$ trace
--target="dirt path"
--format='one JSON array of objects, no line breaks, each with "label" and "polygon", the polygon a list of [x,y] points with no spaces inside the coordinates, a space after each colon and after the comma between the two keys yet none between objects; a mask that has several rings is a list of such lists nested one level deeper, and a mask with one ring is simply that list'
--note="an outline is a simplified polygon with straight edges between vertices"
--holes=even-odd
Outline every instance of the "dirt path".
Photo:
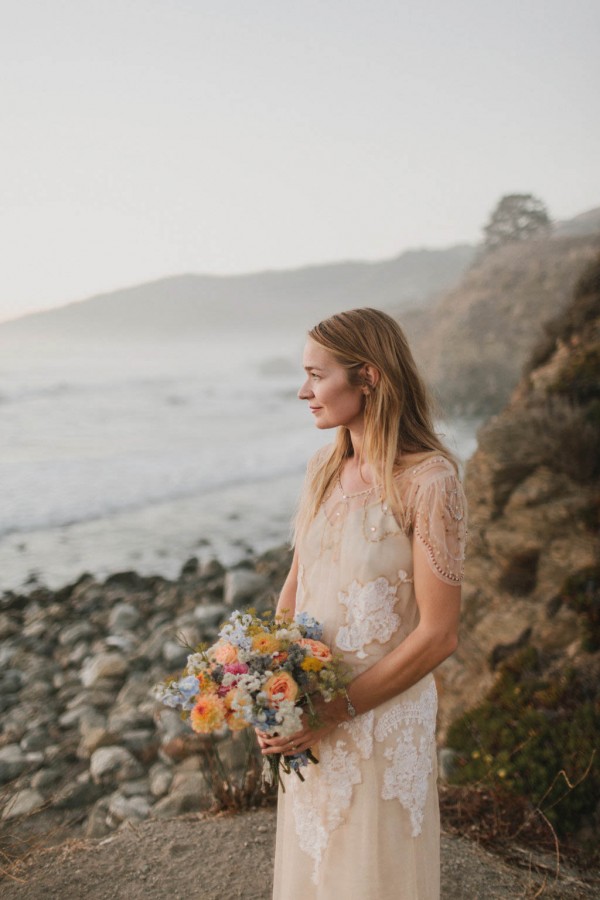
[{"label": "dirt path", "polygon": [[[59,846],[40,851],[12,871],[19,881],[6,877],[0,881],[0,892],[4,900],[133,900],[266,900],[271,897],[271,885],[275,814],[270,808],[239,815],[201,816],[196,814],[160,822],[147,822],[135,828],[127,827],[103,840],[71,840]],[[503,860],[465,839],[442,835],[442,900],[510,900],[537,896],[543,879],[539,874]],[[567,900],[581,900],[597,896],[592,886],[572,877],[555,882],[550,876],[541,896]]]}]

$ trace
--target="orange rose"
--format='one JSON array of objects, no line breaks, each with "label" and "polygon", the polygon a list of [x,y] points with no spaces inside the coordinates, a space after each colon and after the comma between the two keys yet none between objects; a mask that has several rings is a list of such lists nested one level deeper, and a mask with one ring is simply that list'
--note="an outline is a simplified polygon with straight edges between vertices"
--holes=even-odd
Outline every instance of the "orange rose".
[{"label": "orange rose", "polygon": [[226,665],[238,661],[238,651],[235,646],[227,642],[226,642],[216,644],[212,651],[213,660],[222,665]]},{"label": "orange rose", "polygon": [[298,693],[298,685],[292,677],[287,671],[281,671],[269,677],[263,686],[263,690],[272,702],[276,704],[284,700],[289,700],[294,701]]},{"label": "orange rose", "polygon": [[323,643],[319,641],[305,638],[297,642],[300,646],[304,647],[309,651],[309,655],[319,660],[324,663],[328,662],[332,659],[332,655],[328,647]]}]

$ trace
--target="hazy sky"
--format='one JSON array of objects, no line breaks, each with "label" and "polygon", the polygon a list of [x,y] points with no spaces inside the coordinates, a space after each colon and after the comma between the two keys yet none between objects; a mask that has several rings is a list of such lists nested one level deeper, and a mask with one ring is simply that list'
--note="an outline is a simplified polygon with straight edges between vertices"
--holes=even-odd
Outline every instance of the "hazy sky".
[{"label": "hazy sky", "polygon": [[0,0],[0,247],[0,319],[161,276],[183,272],[233,273],[353,258],[380,259],[414,246],[439,246],[478,239],[480,229],[500,195],[511,192],[534,192],[546,202],[553,218],[565,218],[600,204],[600,119],[597,100],[600,83],[600,2],[594,0],[163,0]]}]

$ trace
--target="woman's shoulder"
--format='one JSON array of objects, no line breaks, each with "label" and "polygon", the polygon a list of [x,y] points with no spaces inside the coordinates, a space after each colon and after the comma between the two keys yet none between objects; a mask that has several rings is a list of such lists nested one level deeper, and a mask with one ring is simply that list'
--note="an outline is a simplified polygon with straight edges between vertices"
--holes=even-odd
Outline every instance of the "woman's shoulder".
[{"label": "woman's shoulder", "polygon": [[422,484],[430,480],[450,476],[457,478],[458,472],[455,463],[447,456],[437,451],[427,451],[420,453],[404,454],[396,471],[396,478],[401,482],[406,481],[414,485]]}]

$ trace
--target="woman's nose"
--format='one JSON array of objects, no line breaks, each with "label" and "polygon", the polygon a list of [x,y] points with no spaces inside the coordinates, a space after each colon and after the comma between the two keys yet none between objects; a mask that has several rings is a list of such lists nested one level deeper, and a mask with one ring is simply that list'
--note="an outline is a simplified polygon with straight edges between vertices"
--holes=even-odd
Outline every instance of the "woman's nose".
[{"label": "woman's nose", "polygon": [[313,395],[312,391],[309,385],[306,381],[299,390],[297,395],[299,399],[303,400],[304,399],[310,399]]}]

